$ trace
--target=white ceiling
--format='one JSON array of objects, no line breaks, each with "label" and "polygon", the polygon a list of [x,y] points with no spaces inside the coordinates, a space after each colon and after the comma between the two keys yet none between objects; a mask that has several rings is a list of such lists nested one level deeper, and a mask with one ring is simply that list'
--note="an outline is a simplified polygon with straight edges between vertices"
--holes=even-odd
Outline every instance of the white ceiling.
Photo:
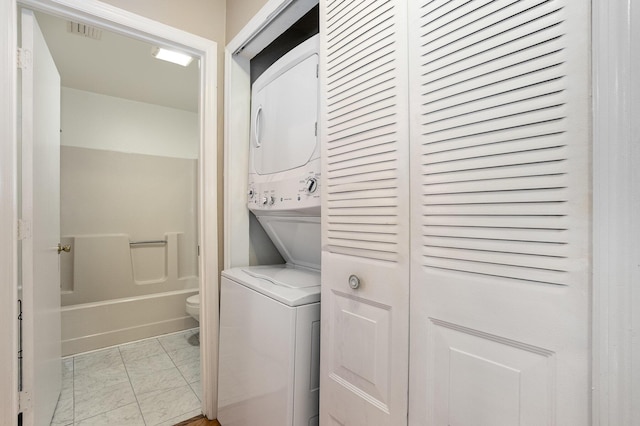
[{"label": "white ceiling", "polygon": [[151,56],[152,45],[144,42],[102,30],[101,38],[97,40],[67,32],[67,21],[40,13],[36,13],[38,22],[46,40],[60,74],[63,86],[96,93],[196,112],[198,110],[199,80],[198,60],[194,60],[189,66],[184,67],[156,59]]}]

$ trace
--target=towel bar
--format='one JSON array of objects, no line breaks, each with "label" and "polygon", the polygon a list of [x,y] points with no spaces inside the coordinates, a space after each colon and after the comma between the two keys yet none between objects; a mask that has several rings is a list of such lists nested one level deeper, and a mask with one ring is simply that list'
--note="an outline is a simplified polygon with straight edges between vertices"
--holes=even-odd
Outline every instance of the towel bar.
[{"label": "towel bar", "polygon": [[130,242],[129,244],[130,246],[135,245],[154,244],[165,244],[168,242],[165,240],[150,240],[146,241],[142,241]]}]

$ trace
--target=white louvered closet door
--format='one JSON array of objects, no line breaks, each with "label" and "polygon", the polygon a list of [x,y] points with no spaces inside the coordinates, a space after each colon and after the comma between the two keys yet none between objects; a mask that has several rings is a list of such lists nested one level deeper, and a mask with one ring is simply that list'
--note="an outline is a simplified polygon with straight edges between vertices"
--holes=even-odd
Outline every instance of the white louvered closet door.
[{"label": "white louvered closet door", "polygon": [[589,0],[521,0],[425,1],[410,1],[411,191],[411,324],[409,425],[445,426],[587,425],[589,421],[589,219]]},{"label": "white louvered closet door", "polygon": [[[407,420],[408,355],[409,223],[408,122],[406,2],[392,0],[321,0],[321,119],[323,170],[322,332],[320,424],[325,425],[402,426]],[[348,283],[351,274],[360,279],[360,288],[352,289]]]}]

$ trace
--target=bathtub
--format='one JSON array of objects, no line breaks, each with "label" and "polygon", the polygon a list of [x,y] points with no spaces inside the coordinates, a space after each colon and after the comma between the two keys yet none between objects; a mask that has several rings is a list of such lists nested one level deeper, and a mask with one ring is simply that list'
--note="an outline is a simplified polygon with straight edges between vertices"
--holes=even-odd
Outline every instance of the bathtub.
[{"label": "bathtub", "polygon": [[136,241],[126,234],[80,235],[62,237],[62,243],[71,245],[72,251],[66,256],[61,256],[62,348],[63,356],[84,352],[131,341],[196,327],[198,323],[185,312],[186,298],[199,292],[199,278],[194,275],[197,270],[197,252],[189,253],[188,247],[194,247],[193,242],[187,241],[180,232],[168,232],[156,240]]}]

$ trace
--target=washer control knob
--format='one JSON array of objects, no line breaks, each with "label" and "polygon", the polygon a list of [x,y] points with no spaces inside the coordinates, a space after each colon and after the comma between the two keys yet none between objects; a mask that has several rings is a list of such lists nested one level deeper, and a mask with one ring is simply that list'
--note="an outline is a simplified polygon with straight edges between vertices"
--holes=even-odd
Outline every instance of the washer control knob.
[{"label": "washer control knob", "polygon": [[310,194],[314,193],[317,189],[318,185],[317,179],[313,177],[309,177],[305,182],[304,191],[309,194]]},{"label": "washer control knob", "polygon": [[256,194],[254,189],[253,188],[249,188],[248,193],[248,195],[249,199],[253,199],[254,198]]},{"label": "washer control knob", "polygon": [[275,202],[275,198],[273,196],[269,196],[271,197],[268,197],[268,205],[272,206]]},{"label": "washer control knob", "polygon": [[360,284],[360,279],[355,275],[351,275],[349,278],[348,283],[349,281],[349,286],[354,290],[359,288]]},{"label": "washer control knob", "polygon": [[267,196],[263,196],[261,200],[261,204],[263,205],[267,205],[269,201],[269,198]]}]

